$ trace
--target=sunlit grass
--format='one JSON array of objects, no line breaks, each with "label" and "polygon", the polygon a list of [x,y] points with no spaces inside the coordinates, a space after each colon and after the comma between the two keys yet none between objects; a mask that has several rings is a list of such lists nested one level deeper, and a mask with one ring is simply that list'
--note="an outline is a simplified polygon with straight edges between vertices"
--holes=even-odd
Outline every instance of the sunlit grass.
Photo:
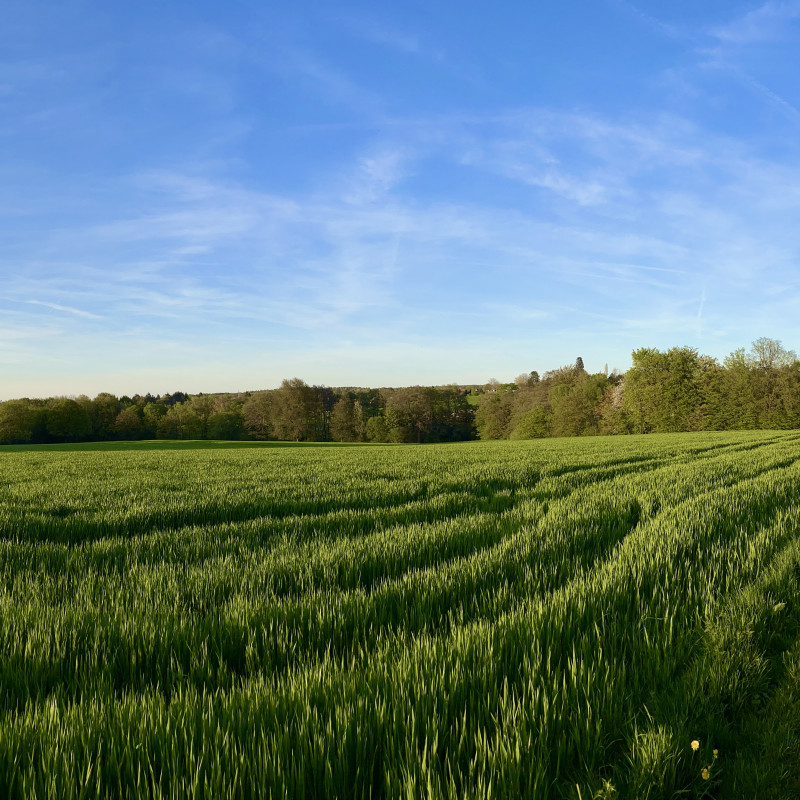
[{"label": "sunlit grass", "polygon": [[533,798],[792,797],[800,764],[800,705],[794,680],[800,672],[800,435],[760,432],[422,446],[278,447],[256,443],[149,443],[3,448],[0,459],[0,797],[528,797]]}]

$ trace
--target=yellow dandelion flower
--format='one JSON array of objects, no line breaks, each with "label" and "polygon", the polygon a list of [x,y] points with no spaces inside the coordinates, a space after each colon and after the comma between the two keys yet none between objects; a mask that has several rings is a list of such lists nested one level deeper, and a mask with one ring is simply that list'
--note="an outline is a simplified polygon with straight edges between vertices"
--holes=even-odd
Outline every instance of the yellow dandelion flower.
[{"label": "yellow dandelion flower", "polygon": [[709,772],[708,768],[704,768],[701,772],[701,777],[705,780],[709,780],[710,776],[710,772]]},{"label": "yellow dandelion flower", "polygon": [[716,758],[718,757],[718,749],[715,749],[711,752],[713,752],[713,757]]},{"label": "yellow dandelion flower", "polygon": [[699,741],[694,739],[691,743],[691,747],[693,751],[697,751],[699,749],[700,745]]}]

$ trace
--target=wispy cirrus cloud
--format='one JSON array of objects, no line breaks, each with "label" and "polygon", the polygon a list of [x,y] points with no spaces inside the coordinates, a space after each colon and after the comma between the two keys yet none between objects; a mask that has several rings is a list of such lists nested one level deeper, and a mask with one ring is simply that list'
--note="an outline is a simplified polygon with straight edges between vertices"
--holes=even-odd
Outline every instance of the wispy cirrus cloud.
[{"label": "wispy cirrus cloud", "polygon": [[800,19],[800,4],[796,0],[788,1],[771,0],[725,24],[712,29],[712,34],[723,43],[740,46],[744,45],[763,44],[785,39],[789,34],[787,24]]},{"label": "wispy cirrus cloud", "polygon": [[42,306],[57,311],[62,312],[89,319],[104,319],[101,315],[96,314],[80,309],[55,303],[48,302],[37,300],[25,300],[24,302],[28,304]]},{"label": "wispy cirrus cloud", "polygon": [[359,157],[350,187],[343,196],[346,202],[358,205],[372,202],[387,195],[407,174],[409,165],[414,159],[407,146],[394,146],[388,145],[368,152]]},{"label": "wispy cirrus cloud", "polygon": [[687,343],[720,355],[758,335],[799,336],[800,280],[798,98],[790,78],[798,36],[796,2],[660,5],[649,0],[609,0],[575,18],[557,4],[529,4],[498,15],[487,7],[418,13],[348,4],[334,10],[304,5],[217,15],[200,3],[176,19],[117,4],[88,13],[54,6],[46,16],[22,0],[10,0],[25,25],[0,29],[6,66],[0,66],[0,212],[4,243],[0,257],[0,316],[5,333],[0,356],[24,377],[78,374],[119,376],[125,367],[141,389],[148,374],[211,377],[219,388],[274,386],[286,373],[333,382],[357,381],[358,365],[386,366],[366,383],[473,378],[571,362],[579,352],[591,367],[609,361],[623,368],[633,346]]},{"label": "wispy cirrus cloud", "polygon": [[[786,270],[797,253],[798,238],[782,227],[798,203],[792,175],[690,125],[638,124],[619,147],[620,127],[598,118],[548,114],[548,126],[529,125],[530,150],[520,146],[520,118],[500,130],[492,120],[493,146],[467,164],[471,170],[497,172],[527,188],[527,201],[512,213],[477,201],[423,204],[407,199],[396,167],[390,149],[356,157],[354,173],[365,181],[361,196],[352,196],[351,177],[316,190],[307,196],[279,197],[231,183],[167,172],[137,176],[138,191],[144,192],[146,213],[57,236],[50,249],[92,256],[90,266],[67,268],[38,303],[78,310],[68,299],[87,296],[126,315],[183,319],[189,324],[232,324],[233,319],[254,320],[304,331],[363,322],[390,312],[402,327],[402,307],[421,280],[424,287],[420,301],[435,297],[442,321],[457,311],[440,292],[466,266],[482,260],[497,297],[531,291],[544,272],[559,284],[614,299],[622,309],[643,288],[664,296],[697,295],[692,276],[715,276],[746,285],[764,274],[766,252],[773,269]],[[577,193],[530,181],[524,171],[542,162],[542,148],[558,146],[558,129],[572,129],[572,172],[576,185],[592,185],[598,175],[615,176],[591,214]],[[497,162],[496,152],[513,153],[518,170]],[[709,195],[705,183],[711,173],[720,188]],[[458,134],[462,141],[485,134],[473,129]],[[414,169],[414,149],[403,154],[410,162],[401,172]],[[554,207],[546,197],[559,193],[564,203]],[[470,281],[481,283],[481,270],[472,270]],[[649,182],[654,174],[661,185],[657,193]],[[448,154],[454,163],[465,163],[458,153]],[[236,272],[225,273],[226,263],[236,263]],[[337,200],[351,192],[349,205]]]},{"label": "wispy cirrus cloud", "polygon": [[646,12],[638,5],[628,0],[608,0],[611,5],[621,8],[634,16],[646,25],[650,29],[661,35],[680,42],[687,42],[693,40],[692,33],[677,26],[666,22],[653,14]]},{"label": "wispy cirrus cloud", "polygon": [[385,103],[380,95],[366,88],[340,68],[328,62],[321,56],[310,50],[295,45],[283,47],[283,57],[276,68],[283,72],[291,72],[306,78],[315,87],[317,95],[327,104],[340,105],[361,115],[374,116],[382,114],[385,109]]},{"label": "wispy cirrus cloud", "polygon": [[664,73],[667,84],[679,87],[683,95],[696,94],[695,85],[700,74],[710,69],[727,73],[736,81],[788,115],[795,123],[800,121],[800,109],[793,102],[771,86],[769,79],[760,78],[749,60],[755,50],[780,43],[795,47],[800,39],[800,28],[796,23],[800,18],[800,3],[795,0],[780,1],[770,0],[723,23],[700,28],[672,25],[647,12],[628,0],[610,0],[613,4],[630,12],[651,30],[672,41],[682,44],[694,57],[693,61],[678,68],[670,67]]},{"label": "wispy cirrus cloud", "polygon": [[[159,353],[158,330],[169,330],[171,359],[223,363],[225,348],[249,354],[337,350],[356,360],[361,347],[425,347],[425,341],[460,341],[461,346],[502,352],[512,373],[531,363],[526,350],[555,342],[573,361],[576,354],[622,366],[631,347],[647,343],[672,345],[680,334],[703,349],[727,353],[731,337],[759,336],[779,285],[787,308],[800,300],[800,288],[788,280],[800,259],[800,237],[793,224],[800,201],[800,170],[755,154],[735,138],[720,135],[680,117],[661,114],[625,119],[592,113],[531,108],[486,115],[436,115],[390,126],[302,191],[268,191],[243,179],[215,176],[213,171],[145,170],[117,183],[117,195],[130,199],[106,218],[49,230],[24,262],[0,261],[4,297],[32,308],[56,310],[63,331],[53,346],[54,360],[85,344],[96,321],[104,321],[104,345],[96,358],[109,369],[121,357],[146,368],[145,355]],[[430,168],[465,173],[461,194],[421,201],[414,185]],[[513,184],[516,202],[509,208],[485,188]],[[742,305],[735,332],[724,310],[731,301]],[[23,313],[10,324],[22,328],[31,324]],[[6,351],[6,359],[21,351],[21,344]]]},{"label": "wispy cirrus cloud", "polygon": [[357,36],[371,43],[389,47],[400,53],[420,57],[430,61],[441,62],[445,58],[443,49],[428,41],[426,37],[418,31],[402,28],[374,18],[362,15],[354,16],[344,16],[339,17],[347,28]]}]

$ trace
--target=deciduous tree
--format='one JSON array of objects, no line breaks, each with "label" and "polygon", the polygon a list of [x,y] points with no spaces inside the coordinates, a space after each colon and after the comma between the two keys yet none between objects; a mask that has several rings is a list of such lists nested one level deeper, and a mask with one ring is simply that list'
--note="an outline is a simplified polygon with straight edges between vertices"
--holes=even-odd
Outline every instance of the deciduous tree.
[{"label": "deciduous tree", "polygon": [[52,401],[46,413],[46,425],[47,431],[54,440],[64,442],[73,442],[82,441],[89,437],[92,431],[91,421],[86,410],[74,400],[67,398],[57,398]]},{"label": "deciduous tree", "polygon": [[332,410],[329,424],[331,437],[334,441],[343,442],[354,442],[358,440],[356,421],[355,403],[353,399],[347,395],[342,395],[335,403]]},{"label": "deciduous tree", "polygon": [[27,399],[8,400],[0,405],[0,444],[23,444],[35,441],[37,431],[44,432],[46,410],[34,401]]},{"label": "deciduous tree", "polygon": [[272,429],[277,439],[293,441],[309,440],[318,426],[318,416],[322,411],[319,397],[312,387],[299,378],[283,380],[281,387],[273,392]]},{"label": "deciduous tree", "polygon": [[256,439],[265,440],[274,436],[272,428],[273,402],[273,393],[269,391],[259,391],[253,393],[244,403],[242,410],[243,420],[245,429],[249,435]]},{"label": "deciduous tree", "polygon": [[677,347],[665,352],[652,348],[642,348],[632,353],[633,365],[626,375],[624,400],[623,405],[630,418],[635,431],[641,433],[682,431],[691,429],[691,417],[701,401],[696,380],[699,356],[695,349],[688,347]]}]

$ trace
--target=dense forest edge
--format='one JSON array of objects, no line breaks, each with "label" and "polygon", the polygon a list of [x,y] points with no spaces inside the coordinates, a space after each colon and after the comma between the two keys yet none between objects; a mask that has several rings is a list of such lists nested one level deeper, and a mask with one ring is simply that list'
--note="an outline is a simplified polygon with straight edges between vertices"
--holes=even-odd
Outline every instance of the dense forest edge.
[{"label": "dense forest edge", "polygon": [[542,373],[524,373],[508,384],[492,380],[483,385],[416,386],[401,388],[335,388],[308,384],[298,378],[286,379],[278,389],[238,393],[117,396],[103,392],[91,400],[88,396],[15,399],[0,403],[0,444],[30,444],[151,439],[184,440],[188,439],[424,443],[488,439],[525,439],[636,433],[800,428],[800,360],[778,340],[762,337],[753,342],[749,350],[739,348],[721,362],[688,346],[669,349],[641,348],[632,353],[632,367],[625,373],[587,373],[580,357],[571,365]]}]

